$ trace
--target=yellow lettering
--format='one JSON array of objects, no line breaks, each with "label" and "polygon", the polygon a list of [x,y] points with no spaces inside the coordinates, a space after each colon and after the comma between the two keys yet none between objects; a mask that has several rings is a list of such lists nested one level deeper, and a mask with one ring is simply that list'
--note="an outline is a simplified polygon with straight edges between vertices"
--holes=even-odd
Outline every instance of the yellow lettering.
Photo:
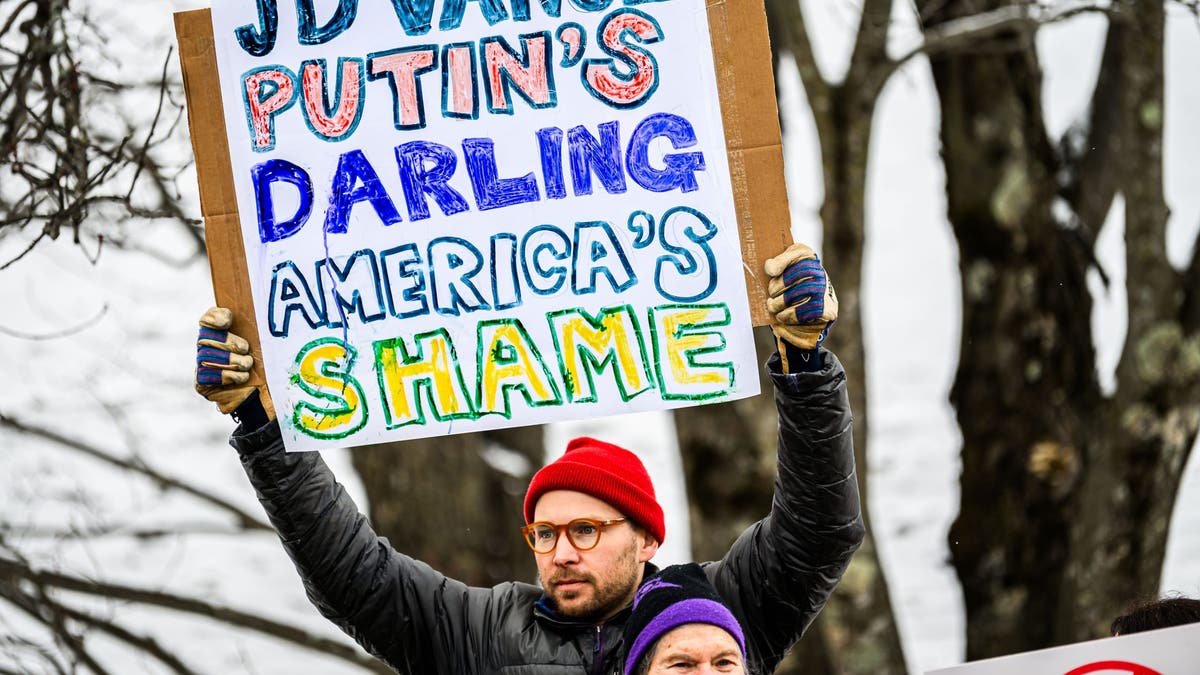
[{"label": "yellow lettering", "polygon": [[664,305],[651,309],[657,371],[664,398],[697,400],[721,396],[733,388],[734,372],[732,363],[725,361],[713,361],[708,358],[725,350],[726,340],[723,333],[716,329],[730,324],[730,312],[724,304],[709,305]]},{"label": "yellow lettering", "polygon": [[414,336],[416,354],[411,356],[403,339],[399,337],[375,342],[375,364],[385,404],[385,417],[389,429],[413,423],[425,423],[425,414],[422,404],[420,389],[425,388],[435,417],[441,420],[475,417],[450,338],[445,329],[438,330]]},{"label": "yellow lettering", "polygon": [[297,356],[291,382],[303,392],[319,402],[300,400],[293,409],[292,422],[301,432],[320,439],[332,439],[343,438],[361,429],[367,422],[367,410],[361,385],[350,373],[356,358],[356,350],[335,338],[322,338],[308,343]]},{"label": "yellow lettering", "polygon": [[514,389],[521,392],[530,406],[561,403],[561,399],[536,347],[519,321],[511,320],[501,320],[490,322],[481,322],[478,327],[478,359],[479,369],[478,392],[478,407],[482,414],[496,412],[509,417],[512,413],[507,391]]},{"label": "yellow lettering", "polygon": [[574,402],[594,402],[597,398],[593,374],[610,365],[623,400],[627,401],[653,386],[646,364],[640,331],[630,306],[604,309],[597,320],[578,308],[550,315],[550,320],[560,357],[560,366],[570,400]]}]

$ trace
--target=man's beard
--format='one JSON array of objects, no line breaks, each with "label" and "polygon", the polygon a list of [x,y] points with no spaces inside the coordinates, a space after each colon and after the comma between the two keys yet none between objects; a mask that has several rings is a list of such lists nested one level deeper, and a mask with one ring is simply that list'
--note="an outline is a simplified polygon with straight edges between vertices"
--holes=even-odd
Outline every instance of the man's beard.
[{"label": "man's beard", "polygon": [[[630,599],[637,584],[637,548],[634,543],[614,564],[613,574],[601,585],[594,574],[577,574],[565,569],[558,570],[548,579],[544,580],[543,584],[560,615],[578,620],[595,620],[615,613]],[[563,600],[564,593],[555,589],[554,582],[569,580],[584,581],[592,592],[590,599],[582,604],[566,606]]]}]

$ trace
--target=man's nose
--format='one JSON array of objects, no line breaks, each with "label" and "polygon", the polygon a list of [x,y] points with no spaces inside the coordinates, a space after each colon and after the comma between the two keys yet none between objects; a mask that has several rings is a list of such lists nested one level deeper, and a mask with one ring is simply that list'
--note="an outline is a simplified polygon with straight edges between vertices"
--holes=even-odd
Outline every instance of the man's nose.
[{"label": "man's nose", "polygon": [[565,532],[561,532],[556,542],[553,554],[553,560],[556,565],[563,565],[578,562],[579,558],[579,552],[574,546]]}]

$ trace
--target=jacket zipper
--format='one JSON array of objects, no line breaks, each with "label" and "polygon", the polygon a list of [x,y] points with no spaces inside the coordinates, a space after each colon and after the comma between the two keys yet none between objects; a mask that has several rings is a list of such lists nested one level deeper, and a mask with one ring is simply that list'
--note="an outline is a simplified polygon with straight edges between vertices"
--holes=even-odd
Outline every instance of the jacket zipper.
[{"label": "jacket zipper", "polygon": [[603,624],[596,625],[596,637],[594,641],[593,654],[593,675],[600,675],[602,670],[602,661],[601,656],[603,641]]}]

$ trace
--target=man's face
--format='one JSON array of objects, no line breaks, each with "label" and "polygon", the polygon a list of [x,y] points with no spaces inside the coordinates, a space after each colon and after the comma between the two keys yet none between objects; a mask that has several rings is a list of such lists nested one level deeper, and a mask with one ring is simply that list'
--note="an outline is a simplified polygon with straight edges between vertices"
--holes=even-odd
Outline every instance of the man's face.
[{"label": "man's face", "polygon": [[[535,554],[540,579],[546,594],[554,602],[558,612],[567,617],[600,622],[610,617],[631,601],[642,576],[644,565],[658,549],[658,542],[648,535],[636,530],[630,521],[603,528],[597,545],[590,550],[578,551],[563,532],[559,537],[554,550],[544,554]],[[563,525],[575,519],[585,518],[601,521],[622,518],[622,514],[610,505],[592,496],[574,491],[558,490],[545,493],[535,505],[534,520]]]},{"label": "man's face", "polygon": [[647,675],[745,675],[744,660],[737,642],[727,631],[714,625],[696,623],[683,625],[668,632],[659,639],[650,660]]}]

